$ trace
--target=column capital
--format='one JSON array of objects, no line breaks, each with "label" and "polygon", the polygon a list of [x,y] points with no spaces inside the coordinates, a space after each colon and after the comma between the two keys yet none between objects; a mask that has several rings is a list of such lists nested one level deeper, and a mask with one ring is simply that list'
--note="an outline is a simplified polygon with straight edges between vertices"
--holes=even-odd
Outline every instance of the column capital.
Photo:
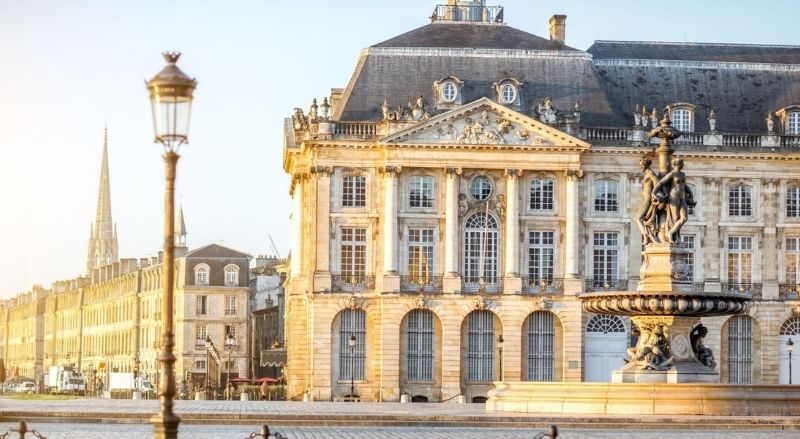
[{"label": "column capital", "polygon": [[780,183],[780,179],[778,178],[763,178],[762,181],[768,190],[769,189],[773,190],[778,187]]},{"label": "column capital", "polygon": [[720,186],[721,180],[719,177],[703,177],[703,181],[705,185],[718,188]]},{"label": "column capital", "polygon": [[448,167],[446,168],[445,169],[445,173],[452,176],[459,175],[463,174],[462,173],[462,168],[458,168]]},{"label": "column capital", "polygon": [[564,171],[565,177],[569,180],[577,180],[584,177],[584,172],[581,168],[577,170],[566,170]]},{"label": "column capital", "polygon": [[511,179],[513,179],[522,175],[522,170],[520,169],[505,169],[504,173],[505,173],[506,178]]},{"label": "column capital", "polygon": [[380,169],[380,171],[388,177],[395,177],[400,173],[402,169],[401,166],[386,166]]},{"label": "column capital", "polygon": [[320,176],[329,176],[333,172],[333,168],[330,166],[315,166],[310,168],[310,170],[309,170],[311,174],[317,174]]}]

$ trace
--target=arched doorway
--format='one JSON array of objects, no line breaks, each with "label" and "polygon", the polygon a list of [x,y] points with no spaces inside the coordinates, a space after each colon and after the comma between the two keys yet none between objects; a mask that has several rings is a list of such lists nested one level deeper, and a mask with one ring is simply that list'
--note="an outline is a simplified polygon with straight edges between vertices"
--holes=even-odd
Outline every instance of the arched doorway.
[{"label": "arched doorway", "polygon": [[800,345],[800,317],[796,316],[785,321],[782,326],[779,333],[779,350],[780,354],[779,361],[779,384],[800,384],[800,350],[794,349],[792,355],[791,360],[792,364],[791,368],[792,374],[791,381],[789,378],[789,358],[787,346],[787,342],[790,338],[793,343]]},{"label": "arched doorway", "polygon": [[600,314],[593,317],[587,325],[585,339],[584,376],[584,382],[610,382],[612,371],[623,366],[627,354],[628,338],[625,326],[621,318],[613,315]]}]

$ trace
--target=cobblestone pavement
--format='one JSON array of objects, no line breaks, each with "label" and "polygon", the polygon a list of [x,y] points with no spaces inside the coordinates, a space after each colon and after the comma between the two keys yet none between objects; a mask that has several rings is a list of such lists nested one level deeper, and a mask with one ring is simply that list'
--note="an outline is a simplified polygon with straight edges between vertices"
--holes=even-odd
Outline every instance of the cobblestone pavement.
[{"label": "cobblestone pavement", "polygon": [[[384,427],[380,428],[364,427],[282,427],[274,429],[290,439],[421,439],[532,439],[539,430],[476,428],[464,428]],[[60,424],[38,423],[29,425],[29,428],[36,429],[48,439],[96,439],[113,437],[115,439],[138,439],[151,437],[153,432],[151,425],[89,424]],[[673,439],[690,433],[684,431],[656,430],[626,430],[618,431],[596,430],[564,430],[558,437],[566,439],[590,438],[611,439]],[[243,439],[259,428],[248,428],[241,426],[207,426],[185,425],[180,427],[180,439]],[[800,432],[716,431],[691,431],[692,439],[752,439],[768,437],[775,438],[800,438]],[[0,425],[0,433],[7,431],[13,425],[5,423]]]}]

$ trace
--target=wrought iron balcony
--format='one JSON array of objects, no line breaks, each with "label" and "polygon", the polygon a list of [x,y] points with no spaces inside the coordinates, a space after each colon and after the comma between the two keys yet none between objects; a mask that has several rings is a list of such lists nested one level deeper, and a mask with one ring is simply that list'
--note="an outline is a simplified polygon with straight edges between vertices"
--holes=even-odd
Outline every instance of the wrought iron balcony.
[{"label": "wrought iron balcony", "polygon": [[337,292],[363,292],[369,290],[374,290],[375,286],[375,275],[342,275],[338,274],[336,275],[332,275],[332,291]]},{"label": "wrought iron balcony", "polygon": [[503,6],[470,6],[448,5],[437,5],[433,12],[432,16],[430,17],[432,22],[439,21],[466,22],[503,23]]},{"label": "wrought iron balcony", "polygon": [[498,278],[496,279],[483,279],[477,282],[473,281],[464,281],[462,285],[462,292],[471,293],[478,293],[495,294],[502,293],[503,287],[502,279]]},{"label": "wrought iron balcony", "polygon": [[528,294],[563,294],[563,279],[559,278],[539,278],[523,277],[522,292]]},{"label": "wrought iron balcony", "polygon": [[721,285],[721,291],[724,293],[737,293],[750,296],[754,299],[762,299],[762,284],[758,283],[742,283],[722,282]]},{"label": "wrought iron balcony", "polygon": [[779,300],[798,300],[800,293],[800,284],[790,283],[788,284],[779,284]]},{"label": "wrought iron balcony", "polygon": [[619,291],[628,291],[628,280],[605,280],[587,279],[585,282],[585,291],[588,292]]},{"label": "wrought iron balcony", "polygon": [[417,292],[438,293],[442,292],[442,288],[443,276],[427,276],[425,277],[417,275],[403,275],[401,278],[401,292]]}]

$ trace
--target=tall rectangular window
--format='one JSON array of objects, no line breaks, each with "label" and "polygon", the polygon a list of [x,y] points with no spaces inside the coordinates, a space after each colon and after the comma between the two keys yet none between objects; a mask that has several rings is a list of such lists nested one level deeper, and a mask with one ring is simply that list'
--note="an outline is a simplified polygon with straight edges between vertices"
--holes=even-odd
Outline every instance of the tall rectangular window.
[{"label": "tall rectangular window", "polygon": [[618,234],[613,232],[596,232],[593,236],[593,279],[596,285],[601,286],[607,282],[616,282],[618,279],[618,259],[619,247]]},{"label": "tall rectangular window", "polygon": [[207,313],[207,296],[203,295],[201,296],[197,296],[196,301],[196,314],[199,315],[206,315]]},{"label": "tall rectangular window", "polygon": [[729,188],[729,216],[752,216],[752,195],[750,186],[742,185],[739,185]]},{"label": "tall rectangular window", "polygon": [[753,342],[752,319],[747,316],[738,315],[730,318],[728,322],[728,383],[733,384],[750,384],[752,379],[752,364]]},{"label": "tall rectangular window", "polygon": [[342,207],[366,207],[366,178],[362,176],[358,176],[348,175],[343,178]]},{"label": "tall rectangular window", "polygon": [[728,283],[747,284],[752,283],[752,237],[736,236],[728,236],[728,253],[727,257],[728,267]]},{"label": "tall rectangular window", "polygon": [[[365,311],[360,309],[346,309],[340,312],[339,345],[339,380],[365,380],[366,349],[366,326]],[[350,340],[351,336],[355,338],[355,346],[350,347]]]},{"label": "tall rectangular window", "polygon": [[421,280],[428,282],[434,274],[433,270],[434,264],[434,229],[415,229],[408,230],[408,273],[410,283],[416,283]]},{"label": "tall rectangular window", "polygon": [[196,337],[196,346],[205,346],[206,339],[208,334],[207,333],[207,325],[203,324],[197,324],[195,329]]},{"label": "tall rectangular window", "polygon": [[797,285],[800,284],[800,258],[800,238],[787,238],[785,248],[785,272],[786,274],[785,283]]},{"label": "tall rectangular window", "polygon": [[554,208],[554,181],[550,179],[535,179],[531,181],[529,204],[530,210],[537,210],[552,211]]},{"label": "tall rectangular window", "polygon": [[554,232],[550,231],[531,231],[528,235],[528,275],[530,284],[538,284],[543,281],[551,284],[553,280],[554,270]]},{"label": "tall rectangular window", "polygon": [[673,109],[671,112],[671,117],[672,125],[676,128],[682,132],[692,132],[692,127],[691,112],[686,109]]},{"label": "tall rectangular window", "polygon": [[786,128],[787,126],[786,133],[788,135],[800,135],[800,112],[795,111],[788,113],[787,117]]},{"label": "tall rectangular window", "polygon": [[409,207],[414,208],[429,208],[433,207],[434,187],[434,180],[432,176],[411,176],[409,183]]},{"label": "tall rectangular window", "polygon": [[690,250],[690,253],[687,253],[685,257],[685,262],[689,268],[689,279],[693,281],[694,280],[695,266],[695,235],[681,235],[682,244],[685,249]]},{"label": "tall rectangular window", "polygon": [[407,361],[408,381],[412,382],[417,381],[433,381],[433,347],[434,325],[434,314],[428,310],[416,309],[409,312],[408,317],[407,346]]},{"label": "tall rectangular window", "polygon": [[531,314],[526,320],[528,341],[527,346],[527,380],[532,381],[554,381],[555,347],[555,332],[554,315],[549,312],[539,311]]},{"label": "tall rectangular window", "polygon": [[800,187],[792,187],[787,189],[786,202],[786,216],[789,218],[795,218],[800,217]]},{"label": "tall rectangular window", "polygon": [[362,228],[341,228],[341,240],[340,253],[341,263],[340,272],[342,276],[345,276],[345,281],[349,281],[351,277],[357,280],[363,280],[365,276],[366,262],[366,229]]},{"label": "tall rectangular window", "polygon": [[[228,335],[232,336],[235,346],[236,334],[236,325],[225,325],[225,331],[226,339],[227,341]],[[228,342],[226,341],[226,347]]]},{"label": "tall rectangular window", "polygon": [[468,315],[467,352],[468,373],[467,380],[471,382],[481,382],[492,381],[494,378],[493,372],[494,352],[494,323],[493,319],[494,315],[489,311],[474,311]]},{"label": "tall rectangular window", "polygon": [[229,316],[237,314],[237,298],[234,296],[225,296],[225,315]]},{"label": "tall rectangular window", "polygon": [[609,180],[601,180],[596,182],[595,181],[594,208],[595,212],[618,212],[618,186],[617,182]]}]

